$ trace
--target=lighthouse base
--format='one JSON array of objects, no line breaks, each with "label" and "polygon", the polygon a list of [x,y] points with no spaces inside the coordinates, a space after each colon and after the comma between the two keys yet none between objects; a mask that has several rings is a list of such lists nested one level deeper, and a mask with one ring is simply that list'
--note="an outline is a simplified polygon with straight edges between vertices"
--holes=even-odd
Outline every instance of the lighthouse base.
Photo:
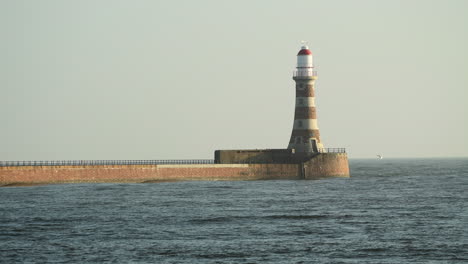
[{"label": "lighthouse base", "polygon": [[297,166],[299,179],[317,179],[331,177],[350,177],[349,163],[346,152],[334,153],[335,152],[322,153],[313,152],[305,153],[295,153],[295,149],[257,149],[255,150],[219,150],[215,151],[215,164],[266,164],[270,165],[291,164]]}]

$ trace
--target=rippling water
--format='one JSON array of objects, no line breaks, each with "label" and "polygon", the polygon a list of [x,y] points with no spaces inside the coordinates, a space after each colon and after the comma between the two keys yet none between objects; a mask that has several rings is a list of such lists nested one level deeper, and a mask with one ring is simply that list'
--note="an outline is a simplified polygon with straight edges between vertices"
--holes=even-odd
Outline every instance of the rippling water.
[{"label": "rippling water", "polygon": [[468,159],[417,159],[397,160],[386,159],[382,160],[351,160],[352,178],[311,181],[245,181],[223,182],[185,182],[146,184],[79,184],[0,188],[0,263],[42,263],[46,262],[97,263],[107,262],[124,263],[366,263],[468,263]]}]

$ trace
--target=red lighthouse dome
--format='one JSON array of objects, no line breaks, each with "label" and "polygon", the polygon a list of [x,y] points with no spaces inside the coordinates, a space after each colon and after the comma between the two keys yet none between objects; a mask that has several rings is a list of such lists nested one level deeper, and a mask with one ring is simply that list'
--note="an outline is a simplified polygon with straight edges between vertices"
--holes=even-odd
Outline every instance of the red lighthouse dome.
[{"label": "red lighthouse dome", "polygon": [[312,53],[308,48],[307,46],[302,46],[300,51],[299,51],[297,55],[299,56],[300,55],[312,55]]}]

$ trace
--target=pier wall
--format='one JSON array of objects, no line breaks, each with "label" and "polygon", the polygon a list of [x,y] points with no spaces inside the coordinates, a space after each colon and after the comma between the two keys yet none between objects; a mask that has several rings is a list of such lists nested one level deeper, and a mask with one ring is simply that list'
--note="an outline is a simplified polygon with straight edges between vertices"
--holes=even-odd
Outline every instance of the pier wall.
[{"label": "pier wall", "polygon": [[330,177],[349,177],[349,168],[346,153],[325,153],[317,156],[305,163],[293,164],[213,164],[151,165],[107,165],[57,166],[8,166],[0,167],[0,186],[8,186],[38,184],[85,183],[124,182],[135,183],[171,181],[212,180],[283,180],[316,179]]},{"label": "pier wall", "polygon": [[304,163],[305,179],[317,179],[331,177],[350,177],[349,163],[346,153],[325,153],[316,156]]},{"label": "pier wall", "polygon": [[107,166],[103,165],[99,166],[29,166],[7,167],[0,167],[0,186],[11,185],[34,184],[69,183],[102,182],[132,182],[136,183],[151,182],[178,181],[203,180],[253,180],[298,179],[298,168],[296,164],[189,164],[184,165],[117,165]]}]

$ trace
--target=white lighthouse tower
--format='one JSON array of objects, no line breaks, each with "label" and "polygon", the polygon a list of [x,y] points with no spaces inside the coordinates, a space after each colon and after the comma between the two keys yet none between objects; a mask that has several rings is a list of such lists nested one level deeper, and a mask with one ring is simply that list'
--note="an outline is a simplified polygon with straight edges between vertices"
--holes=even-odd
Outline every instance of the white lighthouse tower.
[{"label": "white lighthouse tower", "polygon": [[297,67],[293,74],[293,78],[296,83],[296,97],[294,123],[292,132],[288,147],[288,149],[295,149],[295,153],[311,153],[324,152],[324,148],[320,139],[320,135],[317,120],[317,116],[315,102],[315,82],[317,79],[317,75],[313,63],[313,58],[312,53],[306,45],[303,45],[297,55]]}]

